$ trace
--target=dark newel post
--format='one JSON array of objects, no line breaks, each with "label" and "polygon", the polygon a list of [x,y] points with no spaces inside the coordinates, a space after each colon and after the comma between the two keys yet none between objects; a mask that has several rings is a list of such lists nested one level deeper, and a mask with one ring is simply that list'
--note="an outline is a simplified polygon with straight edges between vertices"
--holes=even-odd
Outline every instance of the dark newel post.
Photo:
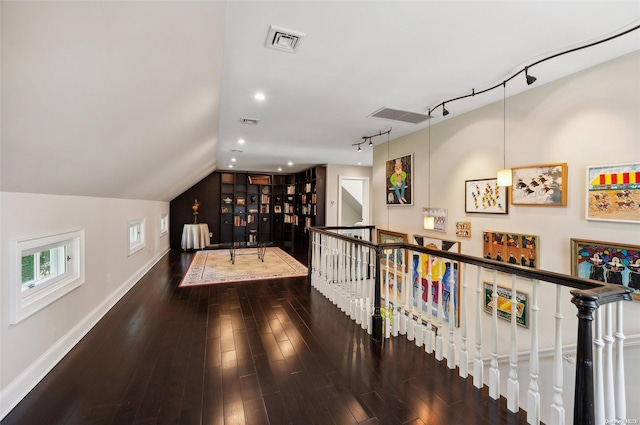
[{"label": "dark newel post", "polygon": [[380,308],[381,308],[380,277],[381,264],[380,263],[381,252],[380,247],[376,247],[375,271],[374,286],[375,284],[374,293],[374,314],[372,318],[372,335],[374,340],[378,342],[382,341],[382,318]]},{"label": "dark newel post", "polygon": [[599,307],[595,297],[576,291],[570,291],[573,295],[572,302],[578,307],[578,312],[577,316],[579,319],[578,327],[576,368],[574,410],[574,424],[589,425],[595,425],[594,395],[592,333],[593,312]]}]

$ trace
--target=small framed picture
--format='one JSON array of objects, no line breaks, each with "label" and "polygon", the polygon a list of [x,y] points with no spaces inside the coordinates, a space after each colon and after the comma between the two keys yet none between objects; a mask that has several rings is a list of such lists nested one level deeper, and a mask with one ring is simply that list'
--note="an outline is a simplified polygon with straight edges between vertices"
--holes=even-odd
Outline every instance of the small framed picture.
[{"label": "small framed picture", "polygon": [[279,205],[274,205],[274,213],[281,213],[282,211],[281,206]]},{"label": "small framed picture", "polygon": [[[385,264],[391,267],[397,265],[399,269],[403,269],[407,263],[407,254],[404,249],[388,249],[383,252],[383,256],[381,260],[381,264]],[[378,243],[408,243],[408,235],[404,233],[395,232],[381,229],[377,229],[377,235]],[[390,260],[387,262],[387,257]]]}]

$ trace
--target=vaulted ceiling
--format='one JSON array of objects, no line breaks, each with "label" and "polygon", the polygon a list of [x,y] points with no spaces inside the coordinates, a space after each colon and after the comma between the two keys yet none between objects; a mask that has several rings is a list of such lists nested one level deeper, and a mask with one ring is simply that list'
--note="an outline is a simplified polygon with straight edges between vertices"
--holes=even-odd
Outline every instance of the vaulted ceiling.
[{"label": "vaulted ceiling", "polygon": [[[35,2],[1,1],[1,189],[7,191],[139,199],[170,200],[214,170],[234,165],[236,170],[294,172],[319,163],[371,165],[372,153],[365,144],[360,154],[353,145],[364,137],[391,129],[391,140],[424,127],[427,121],[417,124],[368,117],[383,106],[423,114],[443,101],[493,86],[538,60],[637,26],[640,22],[640,2],[634,1],[227,1],[155,1]],[[538,82],[527,87],[523,75],[510,81],[506,87],[507,97],[639,49],[640,31],[634,31],[612,41],[541,63],[529,69]],[[433,124],[502,99],[502,89],[447,104],[450,114],[444,118],[440,107],[433,112]],[[294,54],[264,46],[271,25],[302,36]],[[241,124],[242,117],[259,120],[257,125]],[[260,102],[253,97],[259,91],[267,97]],[[376,144],[388,141],[386,136],[372,139]]]}]

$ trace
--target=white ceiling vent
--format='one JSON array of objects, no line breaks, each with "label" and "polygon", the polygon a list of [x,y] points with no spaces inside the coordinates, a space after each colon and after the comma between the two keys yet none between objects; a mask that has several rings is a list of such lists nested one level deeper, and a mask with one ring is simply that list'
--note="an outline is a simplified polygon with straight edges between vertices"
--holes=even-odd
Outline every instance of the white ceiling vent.
[{"label": "white ceiling vent", "polygon": [[429,119],[428,115],[412,112],[383,107],[369,115],[369,117],[376,118],[398,121],[416,124],[423,122]]},{"label": "white ceiling vent", "polygon": [[271,24],[265,44],[266,47],[291,53],[295,53],[305,35],[306,34],[295,31],[285,29],[272,25]]},{"label": "white ceiling vent", "polygon": [[242,117],[240,121],[243,124],[254,125],[258,125],[259,121],[259,119],[252,118]]}]

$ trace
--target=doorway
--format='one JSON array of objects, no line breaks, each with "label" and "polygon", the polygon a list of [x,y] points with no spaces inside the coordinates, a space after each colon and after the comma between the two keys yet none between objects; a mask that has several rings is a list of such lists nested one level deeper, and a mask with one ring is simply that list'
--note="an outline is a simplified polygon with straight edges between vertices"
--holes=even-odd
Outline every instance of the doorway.
[{"label": "doorway", "polygon": [[338,226],[349,226],[365,224],[369,224],[370,220],[369,213],[369,177],[359,177],[339,176],[338,203]]}]

